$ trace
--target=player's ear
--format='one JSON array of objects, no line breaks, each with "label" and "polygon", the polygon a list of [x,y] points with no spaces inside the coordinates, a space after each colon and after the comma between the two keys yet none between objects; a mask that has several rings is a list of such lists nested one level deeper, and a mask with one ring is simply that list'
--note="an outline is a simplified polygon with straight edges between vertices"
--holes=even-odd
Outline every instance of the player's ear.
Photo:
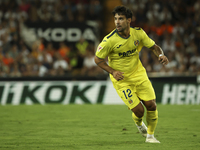
[{"label": "player's ear", "polygon": [[127,19],[128,23],[131,23],[131,18],[129,18]]}]

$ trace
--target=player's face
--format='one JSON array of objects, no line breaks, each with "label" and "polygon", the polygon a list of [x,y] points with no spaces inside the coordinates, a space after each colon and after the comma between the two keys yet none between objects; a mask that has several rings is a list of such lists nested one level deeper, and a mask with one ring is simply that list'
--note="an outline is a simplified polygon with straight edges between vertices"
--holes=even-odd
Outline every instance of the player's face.
[{"label": "player's face", "polygon": [[127,16],[123,15],[115,14],[114,19],[115,25],[118,32],[122,32],[128,28],[130,24],[130,21],[125,17]]}]

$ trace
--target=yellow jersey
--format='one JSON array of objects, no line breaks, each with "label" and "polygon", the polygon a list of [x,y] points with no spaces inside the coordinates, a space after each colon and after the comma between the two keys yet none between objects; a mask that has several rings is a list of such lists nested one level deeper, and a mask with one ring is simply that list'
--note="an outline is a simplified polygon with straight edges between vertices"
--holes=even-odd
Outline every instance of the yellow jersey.
[{"label": "yellow jersey", "polygon": [[[119,35],[116,29],[106,36],[104,38],[97,48],[96,55],[98,58],[105,59],[108,55],[108,65],[114,69],[115,70],[119,71],[124,72],[124,78],[126,78],[134,73],[139,69],[144,69],[144,68],[141,63],[139,57],[139,53],[144,45],[145,47],[149,48],[151,47],[156,43],[151,39],[150,39],[143,29],[138,27],[132,28],[131,26],[130,30],[130,34],[128,38],[124,38]],[[115,80],[112,76],[113,75],[110,76],[112,81]]]}]

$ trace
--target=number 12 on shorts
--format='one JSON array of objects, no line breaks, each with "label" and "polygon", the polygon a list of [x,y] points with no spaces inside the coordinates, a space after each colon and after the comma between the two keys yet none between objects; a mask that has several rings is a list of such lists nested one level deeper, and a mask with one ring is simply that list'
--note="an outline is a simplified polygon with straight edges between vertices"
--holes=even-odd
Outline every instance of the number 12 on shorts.
[{"label": "number 12 on shorts", "polygon": [[132,97],[131,90],[129,89],[125,90],[123,90],[124,95],[126,99],[127,99],[131,97]]}]

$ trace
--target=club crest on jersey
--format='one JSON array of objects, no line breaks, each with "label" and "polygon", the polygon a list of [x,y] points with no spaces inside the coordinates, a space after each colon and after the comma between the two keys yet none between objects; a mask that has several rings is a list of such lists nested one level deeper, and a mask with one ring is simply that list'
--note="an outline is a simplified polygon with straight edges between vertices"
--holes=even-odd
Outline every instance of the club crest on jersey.
[{"label": "club crest on jersey", "polygon": [[134,41],[134,45],[137,46],[139,45],[139,40],[135,40],[137,41]]},{"label": "club crest on jersey", "polygon": [[133,102],[134,101],[130,99],[129,102],[129,104],[132,104]]},{"label": "club crest on jersey", "polygon": [[98,52],[99,52],[104,48],[100,46],[99,46],[98,48]]}]

